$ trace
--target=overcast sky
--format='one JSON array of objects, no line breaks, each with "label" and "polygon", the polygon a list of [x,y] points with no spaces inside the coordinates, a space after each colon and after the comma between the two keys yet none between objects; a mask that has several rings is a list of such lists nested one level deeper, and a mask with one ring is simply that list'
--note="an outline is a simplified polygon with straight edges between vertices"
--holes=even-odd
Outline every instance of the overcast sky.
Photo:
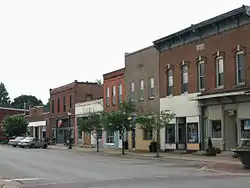
[{"label": "overcast sky", "polygon": [[11,99],[22,94],[31,94],[46,102],[49,97],[49,88],[53,88],[75,81],[94,81],[97,79],[101,79],[103,74],[123,67],[124,65],[124,52],[132,52],[151,45],[153,41],[196,23],[241,6],[250,2],[249,0],[231,0],[211,1],[191,0],[187,1],[183,0],[176,0],[172,1],[164,0],[65,0],[0,0],[0,64],[1,66],[0,81],[4,82],[10,95]]}]

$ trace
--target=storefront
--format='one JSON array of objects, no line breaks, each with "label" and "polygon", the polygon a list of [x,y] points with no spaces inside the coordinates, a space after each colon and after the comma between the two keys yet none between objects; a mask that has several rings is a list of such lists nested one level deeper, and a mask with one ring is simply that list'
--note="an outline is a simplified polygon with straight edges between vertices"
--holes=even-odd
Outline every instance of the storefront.
[{"label": "storefront", "polygon": [[46,121],[37,121],[35,122],[29,122],[28,126],[29,130],[29,135],[37,138],[40,139],[46,138]]}]

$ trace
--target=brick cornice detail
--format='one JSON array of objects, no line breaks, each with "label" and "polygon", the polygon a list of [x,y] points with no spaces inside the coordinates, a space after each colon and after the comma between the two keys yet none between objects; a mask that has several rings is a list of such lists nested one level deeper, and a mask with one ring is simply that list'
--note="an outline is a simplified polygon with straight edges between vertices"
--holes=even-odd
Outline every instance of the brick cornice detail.
[{"label": "brick cornice detail", "polygon": [[218,51],[220,50],[216,51],[216,52],[212,54],[214,58],[223,57],[224,60],[225,58],[226,53],[223,51]]},{"label": "brick cornice detail", "polygon": [[248,52],[247,51],[247,47],[246,47],[242,45],[238,45],[231,51],[235,54],[238,52],[243,51],[243,52],[245,56]]},{"label": "brick cornice detail", "polygon": [[170,69],[174,70],[172,69],[174,69],[174,65],[170,64],[166,64],[165,67],[165,72],[166,72]]},{"label": "brick cornice detail", "polygon": [[180,68],[181,67],[185,65],[189,66],[190,61],[182,60],[179,64]]},{"label": "brick cornice detail", "polygon": [[196,59],[197,66],[200,61],[204,61],[205,65],[207,62],[207,57],[205,56],[198,56]]}]

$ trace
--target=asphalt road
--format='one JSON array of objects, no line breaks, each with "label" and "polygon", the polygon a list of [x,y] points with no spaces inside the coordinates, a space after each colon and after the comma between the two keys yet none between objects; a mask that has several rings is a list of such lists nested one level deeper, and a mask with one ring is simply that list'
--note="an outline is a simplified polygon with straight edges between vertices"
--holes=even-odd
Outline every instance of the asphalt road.
[{"label": "asphalt road", "polygon": [[202,164],[192,162],[180,161],[165,161],[127,158],[106,156],[91,153],[91,154],[75,152],[76,151],[59,150],[24,149],[0,146],[0,177],[8,178],[11,181],[17,180],[21,183],[23,187],[38,188],[86,188],[118,188],[122,187],[133,188],[178,188],[182,187],[189,188],[212,188],[216,187],[225,188],[233,188],[238,187],[245,188],[249,188],[250,180],[250,176],[239,176],[225,173],[205,172],[198,169]]}]

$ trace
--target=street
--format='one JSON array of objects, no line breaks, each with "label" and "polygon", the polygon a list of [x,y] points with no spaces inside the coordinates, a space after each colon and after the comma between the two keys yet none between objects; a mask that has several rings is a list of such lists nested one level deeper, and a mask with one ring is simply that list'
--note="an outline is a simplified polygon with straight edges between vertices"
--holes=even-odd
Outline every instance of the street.
[{"label": "street", "polygon": [[245,188],[249,188],[250,178],[247,176],[215,172],[206,172],[199,169],[203,164],[189,161],[171,160],[169,162],[152,159],[138,159],[119,157],[105,156],[101,154],[89,154],[66,150],[58,150],[26,149],[14,148],[6,146],[0,146],[0,177],[8,179],[11,181],[17,180],[23,187],[38,188],[67,188],[117,188],[121,187],[136,188],[153,188],[151,187],[160,188],[165,187],[174,188],[179,188],[184,186],[187,188],[196,188],[200,187],[207,188],[219,187],[224,188],[233,188],[238,187]]}]

